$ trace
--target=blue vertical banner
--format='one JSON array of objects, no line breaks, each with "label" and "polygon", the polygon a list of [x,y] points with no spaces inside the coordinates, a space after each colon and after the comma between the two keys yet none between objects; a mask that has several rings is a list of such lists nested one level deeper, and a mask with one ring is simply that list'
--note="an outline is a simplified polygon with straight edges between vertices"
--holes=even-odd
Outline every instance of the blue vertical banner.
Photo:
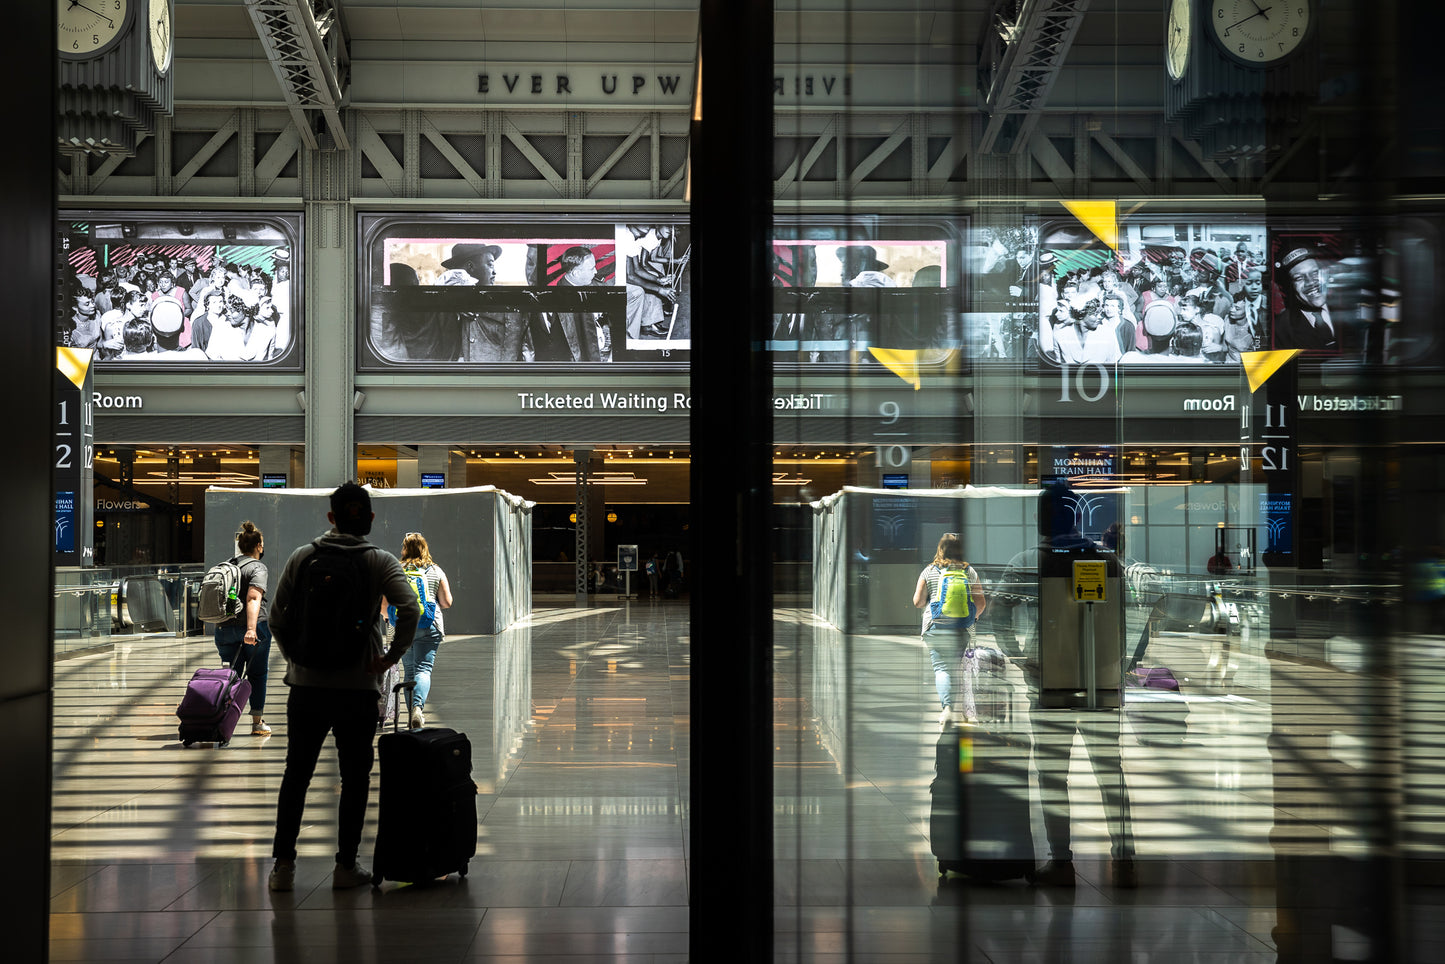
[{"label": "blue vertical banner", "polygon": [[76,541],[75,491],[58,491],[55,496],[54,533],[54,551],[58,554],[66,554],[75,552]]},{"label": "blue vertical banner", "polygon": [[57,348],[52,409],[52,476],[55,494],[53,564],[57,567],[89,566],[94,564],[93,539],[94,500],[93,475],[93,376],[90,349]]}]

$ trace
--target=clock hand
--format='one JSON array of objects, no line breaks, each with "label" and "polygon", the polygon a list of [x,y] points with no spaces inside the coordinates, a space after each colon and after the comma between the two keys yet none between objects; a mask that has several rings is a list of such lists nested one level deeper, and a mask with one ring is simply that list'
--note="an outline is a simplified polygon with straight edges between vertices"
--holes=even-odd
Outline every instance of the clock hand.
[{"label": "clock hand", "polygon": [[78,6],[106,20],[109,25],[114,26],[114,21],[99,11],[77,0],[73,0],[72,7]]},{"label": "clock hand", "polygon": [[1223,33],[1227,36],[1232,29],[1259,16],[1263,16],[1267,19],[1267,11],[1273,7],[1260,9],[1257,13],[1248,16],[1226,27]]}]

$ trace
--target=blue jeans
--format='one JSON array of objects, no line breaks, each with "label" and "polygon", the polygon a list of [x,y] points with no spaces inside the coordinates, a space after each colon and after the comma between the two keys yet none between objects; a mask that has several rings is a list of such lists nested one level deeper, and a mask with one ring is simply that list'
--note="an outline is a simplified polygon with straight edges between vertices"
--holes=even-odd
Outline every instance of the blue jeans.
[{"label": "blue jeans", "polygon": [[[267,622],[263,620],[257,624],[257,641],[247,663],[246,678],[252,682],[252,691],[250,699],[250,712],[254,715],[262,714],[266,701],[269,658],[272,636]],[[236,659],[238,649],[243,646],[246,627],[243,620],[233,624],[218,624],[215,630],[215,643],[220,657],[230,666]]]},{"label": "blue jeans", "polygon": [[336,863],[349,867],[356,861],[368,803],[370,775],[374,761],[373,739],[377,728],[377,691],[292,686],[287,703],[287,750],[285,768],[278,797],[276,827],[273,843],[273,859],[294,861],[307,792],[328,733],[335,734],[341,784],[338,817]]},{"label": "blue jeans", "polygon": [[416,684],[412,696],[412,706],[419,708],[425,705],[430,686],[430,681],[437,652],[443,638],[442,634],[434,625],[425,629],[420,629],[416,632],[412,646],[401,656],[406,680],[414,680]]},{"label": "blue jeans", "polygon": [[953,700],[952,673],[959,665],[964,652],[973,645],[974,629],[970,627],[965,629],[931,630],[922,637],[928,649],[934,675],[935,687],[942,707],[952,707]]}]

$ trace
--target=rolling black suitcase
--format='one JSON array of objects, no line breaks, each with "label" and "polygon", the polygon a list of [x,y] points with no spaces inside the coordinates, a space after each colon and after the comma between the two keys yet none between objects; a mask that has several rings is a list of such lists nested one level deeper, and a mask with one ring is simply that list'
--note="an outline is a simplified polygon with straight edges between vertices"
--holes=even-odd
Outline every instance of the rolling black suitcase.
[{"label": "rolling black suitcase", "polygon": [[1035,869],[1029,805],[1027,772],[1028,748],[979,726],[960,726],[942,734],[936,746],[936,775],[931,787],[930,841],[941,877],[951,871],[980,880],[993,881],[1028,877]]},{"label": "rolling black suitcase", "polygon": [[[454,872],[465,877],[469,860],[475,855],[478,833],[476,786],[471,777],[471,743],[465,735],[450,729],[437,727],[398,731],[399,712],[390,733],[383,733],[378,742],[380,765],[379,815],[372,883],[378,887],[383,880],[416,883],[442,878]],[[409,690],[415,682],[409,681],[396,685],[395,691]]]},{"label": "rolling black suitcase", "polygon": [[930,842],[941,876],[953,871],[980,880],[993,881],[1027,877],[1035,870],[1030,814],[1028,769],[1031,747],[1027,726],[1014,714],[1017,684],[1012,680],[1009,661],[995,649],[975,648],[966,652],[958,676],[958,689],[974,722],[948,727],[936,743],[935,776],[931,786]]}]

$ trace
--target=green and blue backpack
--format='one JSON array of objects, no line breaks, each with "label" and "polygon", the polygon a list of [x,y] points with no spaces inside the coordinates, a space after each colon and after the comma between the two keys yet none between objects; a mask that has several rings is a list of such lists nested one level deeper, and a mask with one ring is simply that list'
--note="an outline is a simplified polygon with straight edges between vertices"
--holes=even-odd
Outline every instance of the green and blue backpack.
[{"label": "green and blue backpack", "polygon": [[960,567],[950,567],[941,570],[938,598],[930,602],[931,625],[936,628],[967,628],[974,624],[976,617],[975,607],[972,602],[966,562]]}]

